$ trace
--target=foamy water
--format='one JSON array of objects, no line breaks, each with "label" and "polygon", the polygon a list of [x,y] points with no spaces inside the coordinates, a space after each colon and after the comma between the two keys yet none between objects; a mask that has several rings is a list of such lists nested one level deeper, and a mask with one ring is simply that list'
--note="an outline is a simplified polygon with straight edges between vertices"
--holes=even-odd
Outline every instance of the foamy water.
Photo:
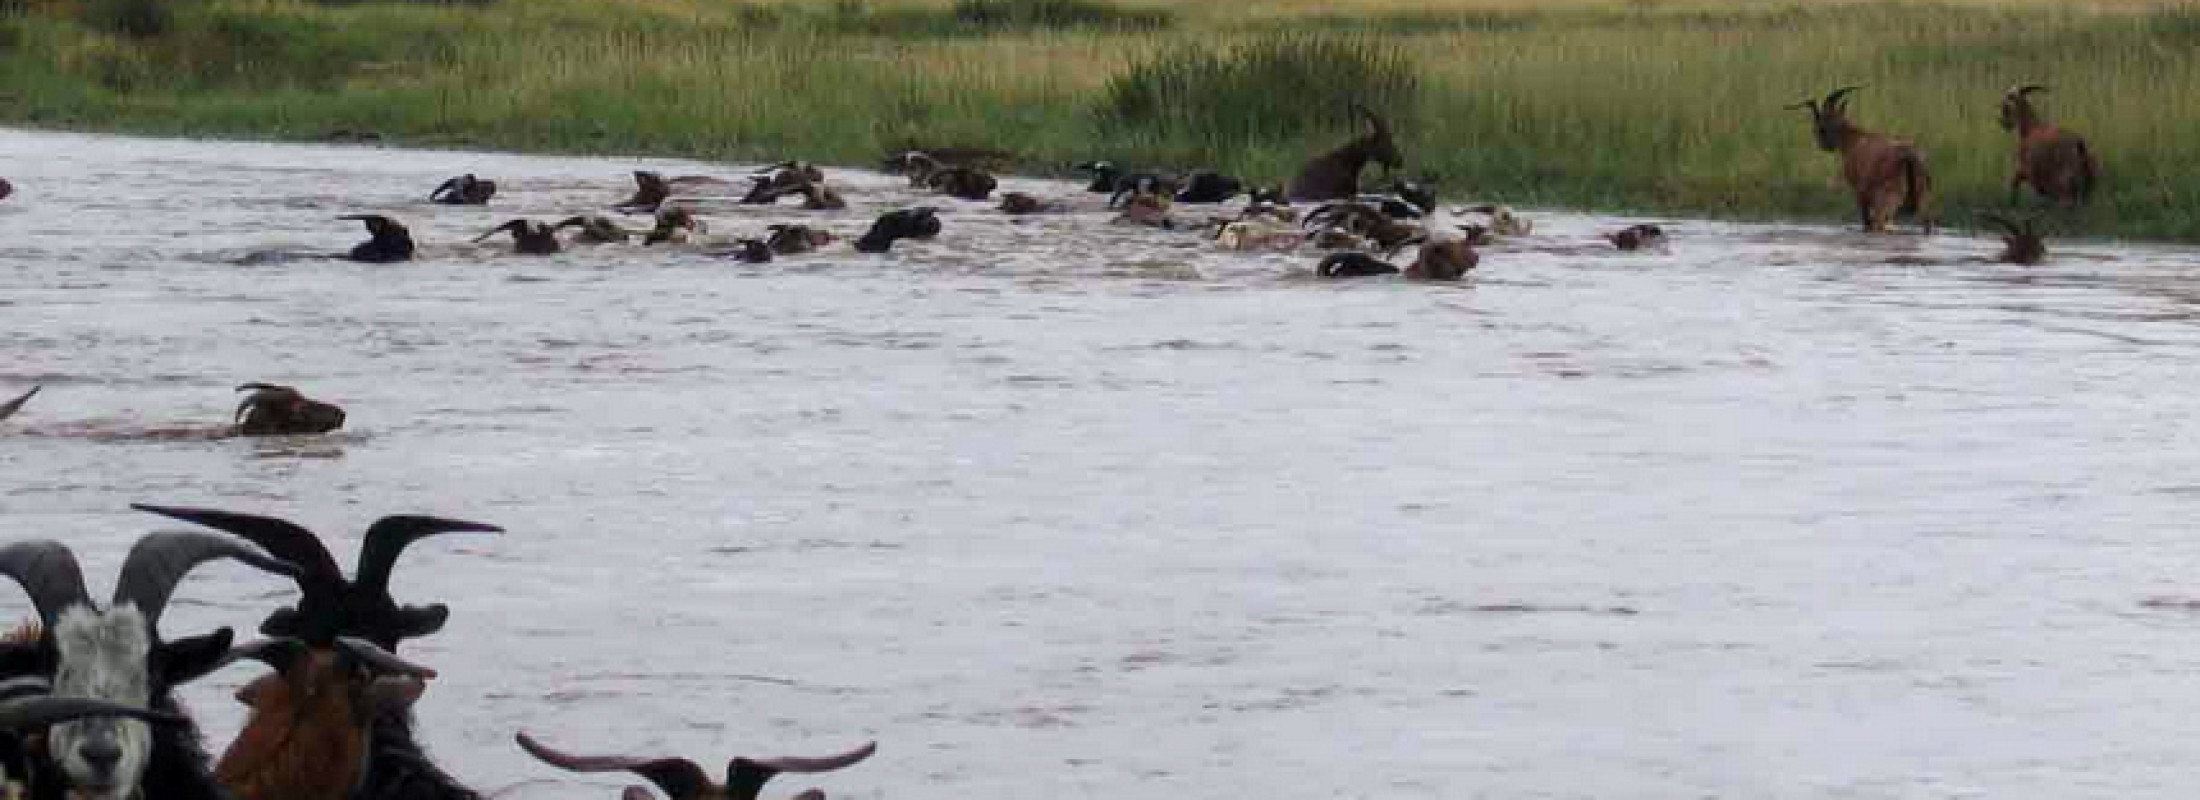
[{"label": "foamy water", "polygon": [[[741,177],[745,166],[0,133],[0,170],[18,189],[0,205],[0,395],[47,386],[0,434],[4,536],[71,542],[101,595],[132,538],[174,524],[126,509],[129,502],[203,505],[287,517],[335,539],[347,564],[365,525],[385,513],[432,513],[505,525],[504,537],[449,536],[418,545],[396,572],[400,600],[451,604],[450,628],[405,650],[443,672],[419,708],[423,734],[446,766],[478,788],[533,798],[606,798],[638,778],[560,774],[510,744],[518,728],[575,751],[686,754],[716,773],[729,755],[822,754],[877,739],[879,755],[840,774],[780,778],[769,797],[815,786],[853,798],[2186,797],[2200,729],[2200,535],[2195,250],[2056,241],[2054,264],[2029,270],[1983,263],[1998,245],[1959,235],[1872,237],[1832,228],[1679,221],[1667,252],[1618,255],[1592,237],[1634,219],[1537,212],[1537,236],[1485,251],[1482,269],[1461,285],[1308,280],[1314,256],[1221,253],[1196,235],[1119,228],[1074,184],[1008,179],[1005,188],[1076,200],[1083,212],[1013,221],[980,204],[917,195],[898,178],[832,170],[852,211],[712,207],[712,232],[756,236],[769,221],[819,223],[851,238],[879,211],[923,202],[944,208],[945,234],[873,257],[845,248],[748,267],[680,249],[605,246],[539,259],[464,241],[511,217],[599,213],[628,194],[632,168]],[[147,437],[146,430],[221,424],[249,379],[290,383],[351,412],[340,436],[265,440]],[[185,585],[164,627],[172,637],[224,624],[247,630],[291,594],[280,580],[221,564]],[[393,267],[265,256],[343,250],[365,237],[344,213],[387,213],[411,225],[424,257]],[[186,690],[218,751],[242,716],[228,693],[256,671],[240,665]],[[424,195],[445,177],[470,170],[502,185],[489,209],[430,206]],[[12,588],[0,612],[29,611]]]}]

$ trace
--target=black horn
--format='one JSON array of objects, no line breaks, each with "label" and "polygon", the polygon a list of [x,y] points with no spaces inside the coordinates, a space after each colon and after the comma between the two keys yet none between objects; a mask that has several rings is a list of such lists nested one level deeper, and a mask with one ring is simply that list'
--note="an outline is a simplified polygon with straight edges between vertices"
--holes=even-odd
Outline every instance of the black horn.
[{"label": "black horn", "polygon": [[1852,92],[1864,88],[1864,85],[1853,85],[1839,88],[1829,93],[1824,99],[1821,109],[1825,114],[1837,114],[1845,112],[1846,96]]},{"label": "black horn", "polygon": [[85,717],[124,717],[162,725],[180,725],[189,723],[187,719],[176,714],[85,698],[45,696],[35,696],[11,699],[0,703],[0,731],[25,731]]},{"label": "black horn", "polygon": [[39,540],[12,544],[0,550],[0,573],[15,579],[30,597],[44,626],[50,630],[62,612],[73,605],[91,606],[91,602],[79,564],[67,546],[52,540]]},{"label": "black horn", "polygon": [[230,558],[271,573],[294,577],[301,571],[297,566],[269,556],[232,539],[205,533],[162,532],[149,534],[139,539],[125,558],[114,595],[114,604],[135,603],[150,629],[157,631],[157,623],[176,586],[187,573],[197,566],[211,560]]}]

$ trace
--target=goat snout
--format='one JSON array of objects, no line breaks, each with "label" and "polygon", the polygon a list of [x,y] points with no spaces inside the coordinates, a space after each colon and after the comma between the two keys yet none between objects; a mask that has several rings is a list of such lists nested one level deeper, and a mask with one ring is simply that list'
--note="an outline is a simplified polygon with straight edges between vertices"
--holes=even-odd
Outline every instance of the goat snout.
[{"label": "goat snout", "polygon": [[111,730],[94,734],[81,745],[79,752],[86,763],[100,776],[112,776],[122,756],[122,749],[119,741]]}]

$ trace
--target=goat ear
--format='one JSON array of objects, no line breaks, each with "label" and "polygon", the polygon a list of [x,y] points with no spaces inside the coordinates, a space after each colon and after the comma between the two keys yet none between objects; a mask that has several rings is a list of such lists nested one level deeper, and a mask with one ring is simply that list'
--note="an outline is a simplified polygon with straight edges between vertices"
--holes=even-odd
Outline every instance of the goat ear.
[{"label": "goat ear", "polygon": [[166,642],[159,645],[159,678],[165,686],[177,686],[197,679],[221,667],[234,639],[234,630],[224,626],[213,633]]}]

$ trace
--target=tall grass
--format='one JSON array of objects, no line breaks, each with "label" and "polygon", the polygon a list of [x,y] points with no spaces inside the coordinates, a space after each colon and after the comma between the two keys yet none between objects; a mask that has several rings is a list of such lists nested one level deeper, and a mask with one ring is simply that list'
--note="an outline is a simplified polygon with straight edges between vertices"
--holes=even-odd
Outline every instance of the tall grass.
[{"label": "tall grass", "polygon": [[486,8],[374,2],[332,6],[285,0],[194,0],[176,5],[168,31],[141,41],[84,23],[73,0],[21,0],[24,10],[0,18],[0,118],[45,124],[215,135],[312,139],[336,130],[375,131],[396,142],[739,159],[790,156],[854,164],[908,143],[990,147],[1020,153],[1037,170],[1096,156],[1161,167],[1215,166],[1269,182],[1288,175],[1305,156],[1354,134],[1341,103],[1361,99],[1393,116],[1411,169],[1437,171],[1458,199],[1753,217],[1848,218],[1833,159],[1811,147],[1804,115],[1780,107],[1840,84],[1868,84],[1851,105],[1861,125],[1914,138],[1928,151],[1949,220],[2004,202],[2013,142],[1993,123],[1999,92],[2017,81],[2047,82],[2046,113],[2087,135],[2106,161],[2106,185],[2077,227],[2090,233],[2200,240],[2200,109],[2179,99],[2200,96],[2200,6],[2116,2],[2086,6],[1984,1],[1839,3],[1462,0],[1277,0],[1176,6],[1166,29],[1126,30],[1114,24],[1002,25],[959,18],[955,1],[503,0]]}]

